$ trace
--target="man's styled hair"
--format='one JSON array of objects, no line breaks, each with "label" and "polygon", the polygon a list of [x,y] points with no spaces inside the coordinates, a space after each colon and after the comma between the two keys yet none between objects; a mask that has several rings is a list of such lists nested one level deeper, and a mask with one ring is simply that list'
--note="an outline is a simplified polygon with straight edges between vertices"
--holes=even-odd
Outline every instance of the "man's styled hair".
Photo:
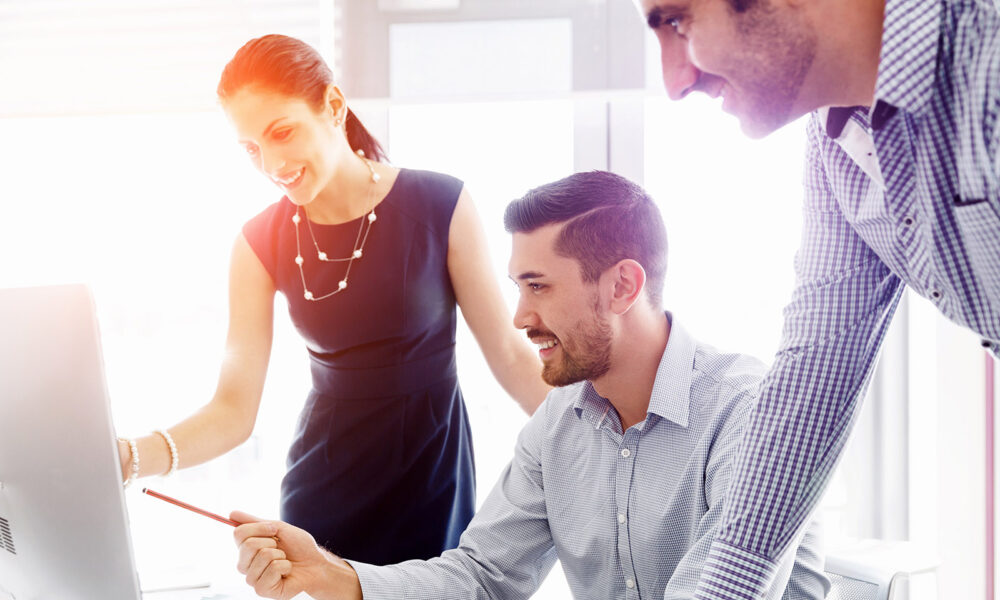
[{"label": "man's styled hair", "polygon": [[583,279],[588,282],[596,282],[602,273],[622,259],[636,260],[645,270],[647,295],[654,306],[660,307],[667,260],[667,243],[666,232],[660,212],[650,196],[641,187],[621,176],[605,171],[592,171],[572,175],[563,179],[534,188],[507,206],[504,217],[505,228],[510,233],[529,233],[546,225],[564,223],[556,242],[555,251],[562,256],[575,259],[579,263]]}]

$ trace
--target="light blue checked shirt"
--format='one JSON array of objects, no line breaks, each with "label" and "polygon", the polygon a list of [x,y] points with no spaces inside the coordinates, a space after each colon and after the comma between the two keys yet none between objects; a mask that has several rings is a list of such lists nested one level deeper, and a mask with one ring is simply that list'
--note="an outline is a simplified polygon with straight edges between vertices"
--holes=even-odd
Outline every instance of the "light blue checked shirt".
[{"label": "light blue checked shirt", "polygon": [[983,345],[997,355],[1000,336],[1000,8],[990,0],[887,0],[874,108],[836,109],[815,113],[808,126],[803,239],[796,261],[797,287],[786,310],[782,346],[764,382],[726,502],[725,514],[698,586],[698,600],[761,598],[774,574],[778,560],[820,498],[845,443],[886,330],[905,284],[932,301],[946,316],[983,336]]},{"label": "light blue checked shirt", "polygon": [[[431,560],[381,567],[351,562],[359,575],[365,599],[525,599],[533,594],[558,557],[575,598],[612,599],[691,598],[715,528],[746,417],[765,367],[743,355],[724,354],[696,342],[675,322],[657,372],[646,419],[623,432],[616,410],[586,382],[553,390],[519,435],[513,459],[461,538],[459,547]],[[820,599],[830,587],[822,569],[817,532],[809,528],[793,560],[783,562],[780,576],[789,586],[772,594],[774,598]]]}]

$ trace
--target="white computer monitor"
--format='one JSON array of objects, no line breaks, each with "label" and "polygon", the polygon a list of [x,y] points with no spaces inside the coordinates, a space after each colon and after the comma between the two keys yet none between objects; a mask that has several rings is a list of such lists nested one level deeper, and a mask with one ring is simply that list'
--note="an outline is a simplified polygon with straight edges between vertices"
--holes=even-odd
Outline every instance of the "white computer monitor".
[{"label": "white computer monitor", "polygon": [[48,598],[62,600],[136,600],[140,598],[113,428],[107,395],[96,315],[91,294],[83,284],[0,290],[0,600]]}]

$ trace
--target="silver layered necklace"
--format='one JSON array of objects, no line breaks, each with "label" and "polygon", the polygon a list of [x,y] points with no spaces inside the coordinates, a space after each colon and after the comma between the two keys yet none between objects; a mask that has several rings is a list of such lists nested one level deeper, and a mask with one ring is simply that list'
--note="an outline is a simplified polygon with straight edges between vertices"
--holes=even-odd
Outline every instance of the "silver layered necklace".
[{"label": "silver layered necklace", "polygon": [[[375,170],[372,161],[365,158],[363,150],[358,149],[355,153],[363,160],[369,171],[371,184],[369,188],[369,203],[370,207],[366,218],[362,218],[359,227],[352,253],[348,256],[340,258],[330,258],[327,253],[321,250],[314,235],[308,215],[304,207],[297,206],[296,211],[292,218],[295,229],[297,254],[294,260],[298,268],[303,285],[304,297],[307,301],[319,301],[335,295],[345,290],[348,286],[348,280],[354,261],[362,258],[364,247],[369,235],[372,226],[376,220],[374,197],[375,187],[381,176]],[[320,262],[347,263],[343,278],[338,282],[337,289],[320,296],[315,296],[306,283],[303,267],[304,259],[301,252],[299,226],[303,219],[300,215],[300,211],[304,213],[308,231]]]}]

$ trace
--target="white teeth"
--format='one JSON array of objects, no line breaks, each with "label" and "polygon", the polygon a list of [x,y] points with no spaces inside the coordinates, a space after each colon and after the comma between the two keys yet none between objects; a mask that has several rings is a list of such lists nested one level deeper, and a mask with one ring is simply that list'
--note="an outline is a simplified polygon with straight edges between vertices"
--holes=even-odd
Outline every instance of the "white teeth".
[{"label": "white teeth", "polygon": [[274,180],[283,185],[289,185],[299,180],[299,178],[304,174],[304,169],[305,168],[301,169],[293,175],[287,178],[281,178],[275,177]]},{"label": "white teeth", "polygon": [[555,340],[548,340],[546,341],[537,343],[540,349],[548,349],[553,347],[557,344]]}]

